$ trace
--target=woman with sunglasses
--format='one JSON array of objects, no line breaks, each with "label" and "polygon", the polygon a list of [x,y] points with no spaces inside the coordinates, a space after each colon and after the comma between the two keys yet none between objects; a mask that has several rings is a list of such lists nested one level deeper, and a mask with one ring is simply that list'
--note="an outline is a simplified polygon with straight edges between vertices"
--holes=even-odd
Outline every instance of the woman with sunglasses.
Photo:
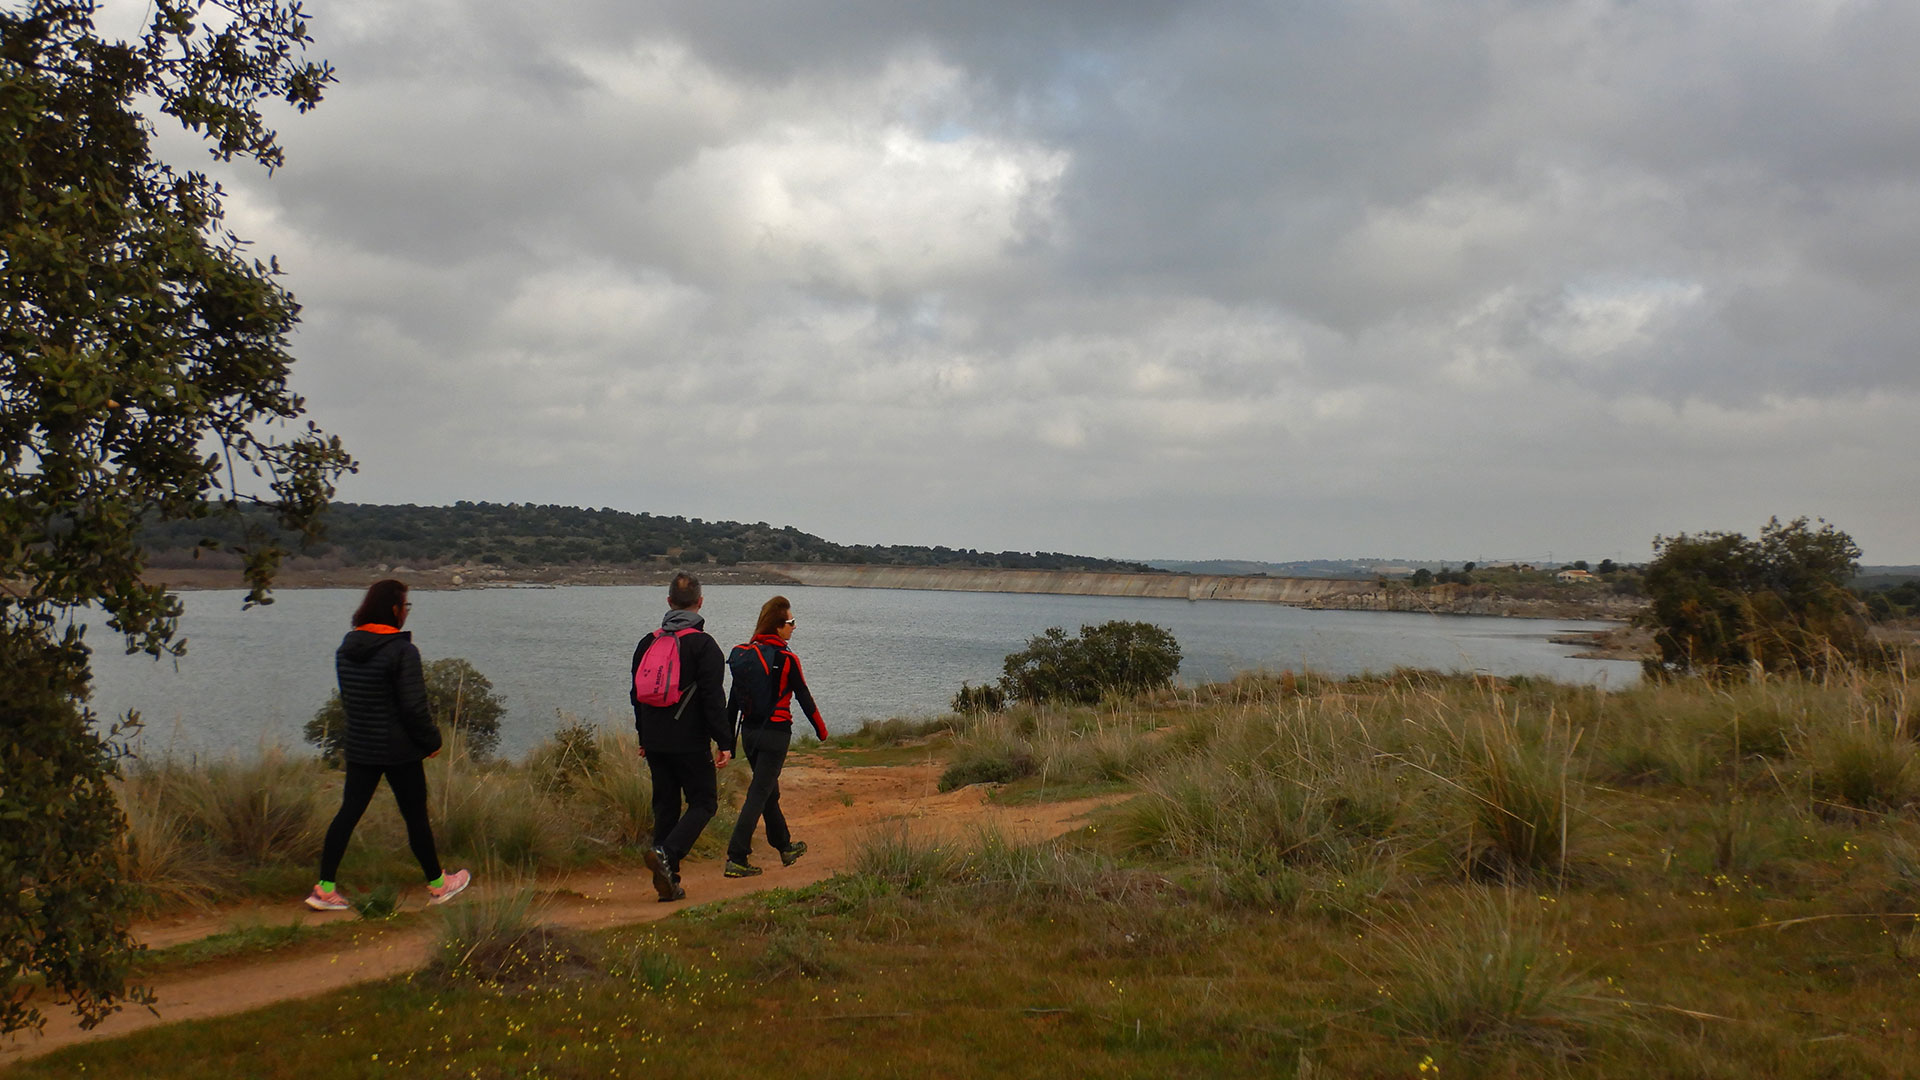
[{"label": "woman with sunglasses", "polygon": [[325,835],[318,882],[305,901],[316,910],[344,910],[351,905],[336,889],[335,878],[354,829],[367,808],[382,777],[386,778],[406,825],[409,844],[426,877],[430,905],[443,903],[466,888],[471,876],[466,869],[443,875],[429,821],[424,759],[437,755],[443,741],[428,706],[420,653],[403,627],[412,606],[405,583],[387,578],[370,586],[336,655],[336,671],[346,722],[344,745],[346,774],[341,807]]},{"label": "woman with sunglasses", "polygon": [[[751,781],[730,840],[724,875],[731,878],[755,876],[763,871],[748,861],[756,823],[765,820],[767,842],[778,852],[783,866],[790,866],[806,852],[806,843],[793,841],[779,803],[779,779],[791,741],[793,700],[797,697],[819,740],[827,739],[827,730],[804,678],[800,661],[788,646],[797,626],[788,599],[776,595],[762,606],[751,641],[735,648],[729,662],[734,678],[728,704],[728,724],[738,721],[743,753],[751,766]],[[761,695],[751,692],[755,684],[763,688]]]}]

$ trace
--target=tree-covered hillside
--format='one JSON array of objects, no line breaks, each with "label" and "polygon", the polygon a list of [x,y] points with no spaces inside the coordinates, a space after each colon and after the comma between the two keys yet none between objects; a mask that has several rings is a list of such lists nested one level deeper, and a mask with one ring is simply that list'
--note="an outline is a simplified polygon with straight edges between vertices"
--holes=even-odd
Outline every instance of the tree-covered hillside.
[{"label": "tree-covered hillside", "polygon": [[[809,562],[1028,569],[1057,569],[1153,572],[1144,564],[1049,552],[990,552],[934,546],[837,544],[787,526],[706,521],[702,519],[545,505],[462,502],[450,507],[333,503],[324,516],[326,539],[301,554],[338,565],[405,564],[420,567],[446,563],[553,566],[558,565],[638,566],[668,561],[677,564],[760,562]],[[243,540],[239,522],[207,521],[171,522],[147,528],[143,538],[155,566],[182,566],[204,538],[236,545]]]}]

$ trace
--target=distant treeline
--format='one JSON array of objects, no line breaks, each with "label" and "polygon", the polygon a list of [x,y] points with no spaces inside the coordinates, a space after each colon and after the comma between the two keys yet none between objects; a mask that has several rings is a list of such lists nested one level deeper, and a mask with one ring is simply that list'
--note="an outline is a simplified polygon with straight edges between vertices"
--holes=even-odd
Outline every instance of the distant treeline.
[{"label": "distant treeline", "polygon": [[[321,563],[342,566],[397,564],[428,566],[450,563],[516,566],[691,564],[757,562],[806,562],[1014,569],[1156,572],[1145,564],[1050,552],[998,552],[906,545],[841,545],[787,526],[704,521],[700,519],[548,505],[461,502],[449,507],[334,503],[325,515],[325,539],[298,554]],[[243,543],[244,523],[229,516],[158,524],[147,529],[142,539],[155,565],[181,565],[206,538],[228,546]]]}]

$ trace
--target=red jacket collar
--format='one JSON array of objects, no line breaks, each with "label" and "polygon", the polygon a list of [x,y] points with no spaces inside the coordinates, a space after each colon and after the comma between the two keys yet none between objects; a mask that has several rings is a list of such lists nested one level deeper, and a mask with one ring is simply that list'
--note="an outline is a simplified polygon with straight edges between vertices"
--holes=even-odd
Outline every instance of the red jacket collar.
[{"label": "red jacket collar", "polygon": [[379,634],[396,634],[401,631],[397,628],[389,625],[376,623],[369,623],[354,627],[355,630]]}]

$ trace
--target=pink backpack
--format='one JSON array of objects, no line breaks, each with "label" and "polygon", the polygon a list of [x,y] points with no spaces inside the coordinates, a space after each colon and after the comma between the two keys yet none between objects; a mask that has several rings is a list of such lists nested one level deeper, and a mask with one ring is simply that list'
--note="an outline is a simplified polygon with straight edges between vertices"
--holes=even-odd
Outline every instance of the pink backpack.
[{"label": "pink backpack", "polygon": [[634,674],[634,697],[642,704],[659,707],[671,706],[681,701],[683,695],[680,688],[681,665],[678,639],[700,631],[690,627],[668,633],[665,629],[653,631],[653,642],[648,646]]}]

